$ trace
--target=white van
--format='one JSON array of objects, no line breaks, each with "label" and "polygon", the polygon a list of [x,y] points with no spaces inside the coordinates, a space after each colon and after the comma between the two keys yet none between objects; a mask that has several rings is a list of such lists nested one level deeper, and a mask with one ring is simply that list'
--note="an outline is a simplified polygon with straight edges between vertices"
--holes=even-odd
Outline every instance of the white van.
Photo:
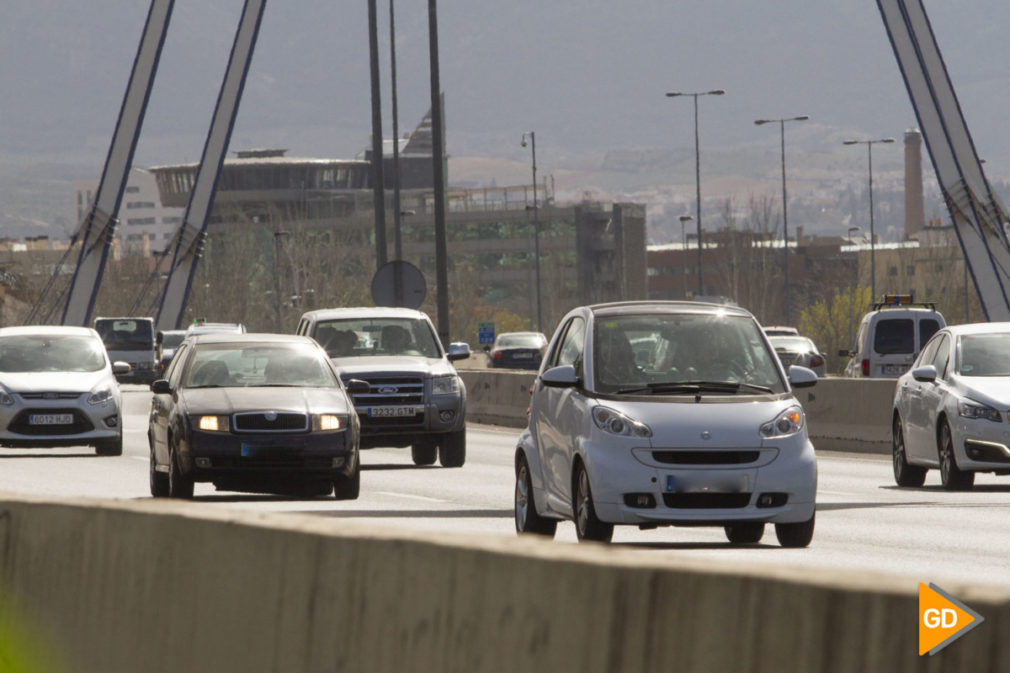
[{"label": "white van", "polygon": [[885,295],[883,302],[873,305],[873,310],[864,315],[859,326],[853,349],[849,351],[841,350],[838,355],[851,357],[843,375],[850,377],[896,378],[907,371],[926,342],[940,329],[946,326],[943,316],[936,311],[934,303],[914,303],[911,295]]}]

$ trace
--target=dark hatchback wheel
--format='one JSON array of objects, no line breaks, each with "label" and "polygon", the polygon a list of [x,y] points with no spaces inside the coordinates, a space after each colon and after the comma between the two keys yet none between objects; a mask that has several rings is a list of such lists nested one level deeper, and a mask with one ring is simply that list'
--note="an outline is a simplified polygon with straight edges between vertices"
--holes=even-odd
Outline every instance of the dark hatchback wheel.
[{"label": "dark hatchback wheel", "polygon": [[575,486],[574,491],[573,511],[576,527],[577,536],[580,541],[586,541],[611,542],[614,528],[613,524],[602,522],[597,516],[592,498],[592,494],[587,472],[584,466],[579,464],[574,482]]},{"label": "dark hatchback wheel", "polygon": [[169,483],[169,491],[168,495],[172,498],[191,499],[194,493],[194,480],[192,475],[186,475],[182,473],[178,458],[175,440],[173,439],[170,444],[169,467],[168,481]]},{"label": "dark hatchback wheel", "polygon": [[897,485],[903,487],[920,487],[924,484],[927,469],[919,466],[914,466],[908,463],[901,421],[899,417],[895,416],[892,427],[892,459],[894,478]]},{"label": "dark hatchback wheel", "polygon": [[342,473],[335,473],[333,481],[335,499],[340,500],[353,500],[359,498],[360,488],[360,478],[361,470],[359,461],[351,475],[346,475]]},{"label": "dark hatchback wheel", "polygon": [[533,489],[529,467],[525,456],[520,455],[516,469],[515,502],[515,526],[518,534],[531,534],[554,537],[558,521],[540,516],[536,510]]},{"label": "dark hatchback wheel", "polygon": [[945,489],[951,491],[969,490],[973,487],[975,472],[961,470],[958,466],[954,449],[952,435],[949,425],[945,420],[940,430],[939,455],[941,482]]},{"label": "dark hatchback wheel", "polygon": [[153,448],[150,453],[149,468],[149,472],[150,492],[153,497],[163,498],[169,496],[169,475],[163,472],[157,471]]}]

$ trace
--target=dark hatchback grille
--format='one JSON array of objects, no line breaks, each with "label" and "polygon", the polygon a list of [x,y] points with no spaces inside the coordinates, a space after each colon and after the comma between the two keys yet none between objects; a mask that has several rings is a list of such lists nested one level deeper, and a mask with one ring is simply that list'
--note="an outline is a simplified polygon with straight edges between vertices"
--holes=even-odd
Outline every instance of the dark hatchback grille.
[{"label": "dark hatchback grille", "polygon": [[745,464],[755,462],[760,458],[760,451],[755,450],[737,451],[694,451],[688,450],[682,451],[669,450],[665,451],[653,451],[653,458],[658,462],[666,464],[693,465],[714,465]]},{"label": "dark hatchback grille", "polygon": [[31,393],[17,393],[21,398],[27,400],[54,400],[58,399],[65,400],[74,400],[79,398],[85,393],[63,392],[33,392]]},{"label": "dark hatchback grille", "polygon": [[751,493],[665,493],[663,497],[664,503],[668,508],[685,509],[726,509],[746,507],[750,503]]},{"label": "dark hatchback grille", "polygon": [[233,423],[237,431],[258,432],[289,432],[306,431],[308,427],[306,414],[294,413],[277,413],[275,419],[271,420],[263,413],[242,413],[234,415]]},{"label": "dark hatchback grille", "polygon": [[[61,435],[72,435],[93,431],[94,427],[87,417],[77,409],[69,408],[43,408],[39,409],[25,409],[16,416],[8,426],[8,430],[15,433],[27,435],[44,435],[48,436]],[[34,414],[72,414],[73,422],[67,425],[30,425],[30,416]]]}]

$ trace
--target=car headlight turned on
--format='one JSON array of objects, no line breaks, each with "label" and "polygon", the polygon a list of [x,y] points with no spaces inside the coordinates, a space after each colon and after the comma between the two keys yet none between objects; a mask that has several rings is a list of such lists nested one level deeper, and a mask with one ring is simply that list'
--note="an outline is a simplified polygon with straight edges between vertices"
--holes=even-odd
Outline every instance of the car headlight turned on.
[{"label": "car headlight turned on", "polygon": [[958,402],[958,412],[961,417],[972,419],[982,419],[1000,423],[1002,419],[999,411],[989,406],[962,400]]},{"label": "car headlight turned on", "polygon": [[804,428],[804,415],[800,406],[792,406],[781,413],[773,420],[762,425],[760,429],[760,434],[765,438],[771,438],[784,437],[798,433]]},{"label": "car headlight turned on", "polygon": [[647,438],[652,436],[652,431],[646,424],[636,421],[617,411],[604,406],[596,406],[592,412],[592,417],[598,427],[608,433],[620,436],[638,437]]},{"label": "car headlight turned on", "polygon": [[199,417],[197,425],[200,430],[208,432],[229,432],[229,417],[225,415],[206,415]]},{"label": "car headlight turned on", "polygon": [[432,394],[437,395],[454,394],[459,392],[459,380],[457,376],[453,375],[434,377],[432,380]]},{"label": "car headlight turned on", "polygon": [[92,405],[97,405],[109,401],[112,397],[112,390],[109,388],[105,388],[99,390],[93,391],[86,401]]},{"label": "car headlight turned on", "polygon": [[338,431],[348,427],[348,416],[340,414],[316,414],[312,416],[312,429],[315,432],[330,431]]}]

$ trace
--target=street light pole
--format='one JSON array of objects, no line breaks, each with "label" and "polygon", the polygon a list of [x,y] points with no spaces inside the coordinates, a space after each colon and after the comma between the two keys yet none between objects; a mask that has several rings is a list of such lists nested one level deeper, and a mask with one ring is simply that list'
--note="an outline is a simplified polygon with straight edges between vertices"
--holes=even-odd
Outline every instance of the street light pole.
[{"label": "street light pole", "polygon": [[[858,281],[858,253],[857,251],[853,278],[850,278],[849,299],[849,345],[853,345],[853,290],[854,286]],[[852,234],[861,230],[857,225],[856,227],[849,227],[847,231],[847,237],[851,245]]]},{"label": "street light pole", "polygon": [[686,232],[685,223],[694,219],[691,215],[681,215],[679,218],[682,228],[682,244],[681,259],[683,270],[683,295],[686,300],[687,297],[687,253]]},{"label": "street light pole", "polygon": [[878,139],[868,140],[844,140],[842,144],[846,145],[865,144],[867,148],[868,158],[869,194],[870,222],[871,269],[871,302],[876,301],[875,284],[875,243],[874,220],[873,185],[872,170],[872,145],[878,143],[894,143],[895,139],[891,137]]},{"label": "street light pole", "polygon": [[784,269],[785,293],[785,324],[790,324],[791,304],[791,293],[789,273],[788,227],[787,218],[787,201],[786,178],[784,132],[785,123],[791,121],[804,121],[809,119],[809,115],[801,115],[790,118],[768,119],[755,120],[755,126],[775,122],[780,125],[782,184],[783,216]]},{"label": "street light pole", "polygon": [[542,333],[541,279],[541,266],[539,237],[540,231],[538,216],[538,205],[537,192],[535,131],[523,133],[521,144],[522,148],[527,146],[527,135],[530,142],[532,157],[533,203],[534,231],[535,279],[537,331]]},{"label": "street light pole", "polygon": [[694,105],[694,123],[696,170],[696,219],[698,243],[697,252],[697,295],[703,295],[702,264],[702,231],[701,208],[700,175],[699,125],[698,120],[698,97],[706,95],[716,95],[720,96],[725,94],[725,90],[718,89],[705,92],[695,92],[691,93],[681,92],[667,92],[666,97],[692,96]]}]

